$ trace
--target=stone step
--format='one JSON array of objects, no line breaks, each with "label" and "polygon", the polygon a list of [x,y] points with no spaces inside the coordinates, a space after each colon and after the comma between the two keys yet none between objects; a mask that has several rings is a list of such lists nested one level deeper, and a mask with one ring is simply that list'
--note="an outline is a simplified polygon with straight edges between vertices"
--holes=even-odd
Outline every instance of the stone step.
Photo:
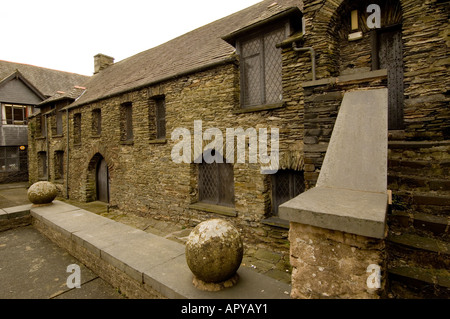
[{"label": "stone step", "polygon": [[394,210],[411,210],[424,213],[428,213],[433,215],[448,216],[450,215],[450,195],[446,194],[440,194],[434,191],[425,192],[413,191],[397,190],[392,193],[393,200],[393,204],[392,206]]},{"label": "stone step", "polygon": [[436,141],[430,140],[432,141],[412,141],[398,140],[400,141],[393,140],[388,141],[388,149],[396,151],[409,151],[407,150],[418,152],[424,152],[437,151],[448,150],[450,147],[450,140]]},{"label": "stone step", "polygon": [[391,154],[388,160],[388,168],[389,172],[403,174],[408,175],[441,177],[439,178],[450,177],[450,159],[432,160],[412,159],[397,157]]},{"label": "stone step", "polygon": [[388,144],[389,153],[388,151],[389,165],[390,168],[408,169],[413,169],[417,170],[424,169],[429,170],[435,174],[446,174],[448,177],[450,165],[450,140],[444,141],[390,141]]},{"label": "stone step", "polygon": [[442,195],[450,195],[450,178],[439,178],[432,176],[424,176],[408,174],[404,174],[396,172],[388,171],[388,188],[392,190],[415,190],[425,192],[431,191],[435,191]]},{"label": "stone step", "polygon": [[390,228],[403,229],[411,230],[416,231],[420,234],[423,233],[429,234],[445,241],[450,241],[450,216],[437,216],[424,213],[417,212],[397,211],[393,210],[388,216],[388,221]]},{"label": "stone step", "polygon": [[437,298],[450,299],[450,271],[443,269],[430,269],[418,267],[404,266],[399,267],[393,267],[388,269],[388,274],[390,290],[392,295],[397,298],[402,298],[411,299],[416,298],[425,299]]},{"label": "stone step", "polygon": [[412,233],[405,232],[403,233],[396,233],[391,230],[387,239],[388,263],[388,268],[395,267],[405,266],[441,269],[450,269],[450,242],[445,241],[434,238],[422,236]]},{"label": "stone step", "polygon": [[447,257],[450,257],[450,243],[432,238],[429,238],[408,233],[404,233],[400,234],[389,234],[388,239],[389,242],[401,245],[420,250],[428,251],[437,253],[441,255],[447,255]]}]

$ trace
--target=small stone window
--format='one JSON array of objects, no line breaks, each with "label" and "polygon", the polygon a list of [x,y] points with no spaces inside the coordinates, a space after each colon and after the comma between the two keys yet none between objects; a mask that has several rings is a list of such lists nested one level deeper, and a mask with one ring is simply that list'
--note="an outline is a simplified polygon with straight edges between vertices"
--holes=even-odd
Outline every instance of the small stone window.
[{"label": "small stone window", "polygon": [[149,120],[149,135],[151,143],[156,143],[165,142],[166,138],[166,108],[165,99],[164,95],[153,96],[149,101],[149,114],[148,112]]},{"label": "small stone window", "polygon": [[295,197],[301,193],[305,191],[305,184],[304,175],[303,171],[287,170],[279,170],[277,173],[272,175],[272,216],[278,216],[278,206],[291,199]]},{"label": "small stone window", "polygon": [[132,110],[132,105],[131,101],[126,103],[122,104],[120,108],[120,138],[121,142],[132,142],[133,140],[133,131]]},{"label": "small stone window", "polygon": [[59,136],[63,135],[63,124],[62,115],[62,111],[56,111],[56,135]]},{"label": "small stone window", "polygon": [[234,207],[234,178],[233,165],[226,163],[218,163],[214,162],[210,164],[204,162],[199,165],[198,188],[199,186],[199,202],[216,205]]},{"label": "small stone window", "polygon": [[160,98],[156,99],[156,138],[159,139],[165,139],[166,137],[166,116],[165,103],[165,99],[163,98]]},{"label": "small stone window", "polygon": [[101,109],[94,109],[92,112],[92,135],[95,136],[100,136],[102,127],[101,126]]},{"label": "small stone window", "polygon": [[38,152],[38,179],[41,180],[47,180],[48,176],[47,163],[47,153],[43,151],[44,152]]},{"label": "small stone window", "polygon": [[80,145],[81,143],[82,130],[81,125],[81,113],[76,113],[75,115],[74,113],[73,126],[73,141],[75,145]]},{"label": "small stone window", "polygon": [[63,179],[64,173],[64,151],[55,151],[54,161],[55,179],[55,180],[59,180]]}]

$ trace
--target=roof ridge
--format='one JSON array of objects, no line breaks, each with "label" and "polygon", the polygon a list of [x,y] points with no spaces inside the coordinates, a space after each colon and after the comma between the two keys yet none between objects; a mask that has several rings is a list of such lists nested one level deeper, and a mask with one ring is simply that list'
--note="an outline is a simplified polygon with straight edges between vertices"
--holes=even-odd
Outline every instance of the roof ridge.
[{"label": "roof ridge", "polygon": [[27,66],[52,71],[64,73],[76,75],[88,77],[92,77],[91,76],[73,72],[60,70],[35,65],[26,63],[16,62],[4,60],[0,60],[0,64],[2,62],[14,64],[25,66]]}]

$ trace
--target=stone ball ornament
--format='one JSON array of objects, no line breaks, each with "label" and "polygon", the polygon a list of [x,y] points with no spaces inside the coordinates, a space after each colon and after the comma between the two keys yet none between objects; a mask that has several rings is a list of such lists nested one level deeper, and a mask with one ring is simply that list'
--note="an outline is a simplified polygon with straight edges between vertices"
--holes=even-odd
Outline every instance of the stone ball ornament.
[{"label": "stone ball ornament", "polygon": [[193,229],[188,237],[186,244],[186,260],[188,265],[194,276],[193,282],[196,287],[202,290],[214,291],[233,286],[238,280],[237,271],[242,261],[243,255],[243,243],[240,232],[230,223],[222,219],[212,219],[200,223]]},{"label": "stone ball ornament", "polygon": [[35,183],[29,187],[27,194],[28,198],[30,202],[36,205],[50,204],[56,197],[58,193],[56,186],[52,183],[47,181],[41,181]]}]

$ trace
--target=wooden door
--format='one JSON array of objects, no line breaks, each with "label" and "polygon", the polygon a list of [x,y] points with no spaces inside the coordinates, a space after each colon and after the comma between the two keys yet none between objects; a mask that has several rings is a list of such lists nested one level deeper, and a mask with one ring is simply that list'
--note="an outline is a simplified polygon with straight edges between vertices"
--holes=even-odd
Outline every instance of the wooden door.
[{"label": "wooden door", "polygon": [[97,199],[104,202],[108,203],[109,201],[109,174],[107,165],[105,159],[102,158],[99,163],[97,167],[97,174],[96,178],[97,182]]},{"label": "wooden door", "polygon": [[378,50],[379,68],[382,69],[387,69],[388,74],[387,78],[388,82],[388,103],[389,107],[388,120],[388,128],[391,130],[403,129],[403,105],[404,101],[403,74],[403,65],[402,42],[401,29],[397,27],[379,31],[379,46]]}]

